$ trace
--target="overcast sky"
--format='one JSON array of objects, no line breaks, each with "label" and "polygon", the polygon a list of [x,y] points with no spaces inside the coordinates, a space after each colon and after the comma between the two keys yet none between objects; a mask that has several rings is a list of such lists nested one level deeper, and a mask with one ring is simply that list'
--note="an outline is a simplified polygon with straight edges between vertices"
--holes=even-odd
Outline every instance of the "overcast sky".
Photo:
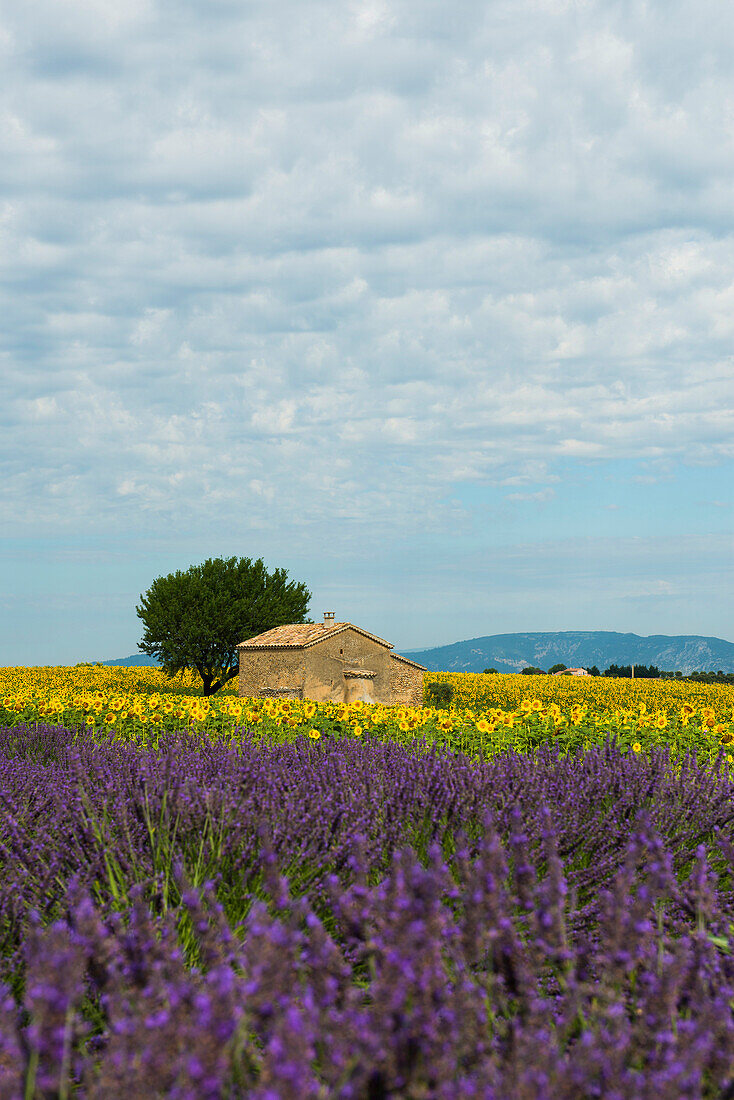
[{"label": "overcast sky", "polygon": [[129,655],[142,635],[134,606],[155,577],[216,556],[260,557],[311,588],[314,619],[327,609],[410,650],[498,632],[591,629],[734,637],[732,625],[734,433],[734,5],[712,0],[67,0],[0,0],[0,460],[0,664],[61,664]]}]

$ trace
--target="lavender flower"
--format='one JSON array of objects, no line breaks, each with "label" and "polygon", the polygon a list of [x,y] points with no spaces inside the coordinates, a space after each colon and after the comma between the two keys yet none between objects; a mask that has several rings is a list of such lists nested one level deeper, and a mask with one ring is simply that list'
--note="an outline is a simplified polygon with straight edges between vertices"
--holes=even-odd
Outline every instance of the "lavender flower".
[{"label": "lavender flower", "polygon": [[512,754],[479,766],[451,754],[357,740],[262,747],[244,737],[238,750],[184,736],[164,738],[157,752],[81,744],[61,728],[0,730],[0,1098],[217,1098],[480,1098],[679,1097],[704,1100],[734,1095],[734,848],[731,780],[691,759],[677,770],[665,755],[620,757],[610,745],[573,759],[545,750],[533,760]]}]

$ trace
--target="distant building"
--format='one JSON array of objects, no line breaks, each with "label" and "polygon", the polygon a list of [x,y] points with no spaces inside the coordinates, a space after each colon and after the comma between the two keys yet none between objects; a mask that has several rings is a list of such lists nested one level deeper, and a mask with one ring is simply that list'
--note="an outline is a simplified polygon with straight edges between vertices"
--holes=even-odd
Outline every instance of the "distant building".
[{"label": "distant building", "polygon": [[558,676],[578,676],[587,677],[591,675],[586,668],[569,668],[554,673],[551,675]]},{"label": "distant building", "polygon": [[325,613],[323,623],[288,624],[274,628],[239,644],[239,697],[274,697],[346,702],[360,700],[388,705],[421,705],[423,700],[423,674],[426,668],[392,651],[390,643],[348,622],[336,622],[332,613]]}]

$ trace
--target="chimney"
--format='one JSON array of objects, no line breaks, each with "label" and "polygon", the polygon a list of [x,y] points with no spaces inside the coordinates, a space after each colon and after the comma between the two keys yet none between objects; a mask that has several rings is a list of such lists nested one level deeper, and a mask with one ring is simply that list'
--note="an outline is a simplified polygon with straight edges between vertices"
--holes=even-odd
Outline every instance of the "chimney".
[{"label": "chimney", "polygon": [[324,625],[326,628],[331,627],[334,625],[335,614],[332,610],[331,612],[324,612]]}]

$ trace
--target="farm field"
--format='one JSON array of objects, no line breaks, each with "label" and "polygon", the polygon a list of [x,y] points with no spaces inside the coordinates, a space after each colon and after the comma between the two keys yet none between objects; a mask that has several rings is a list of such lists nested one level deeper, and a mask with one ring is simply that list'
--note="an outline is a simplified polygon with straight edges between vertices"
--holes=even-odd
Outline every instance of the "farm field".
[{"label": "farm field", "polygon": [[669,1096],[719,1100],[734,1083],[734,688],[674,682],[427,674],[452,683],[455,703],[447,709],[239,699],[233,690],[205,699],[194,677],[168,682],[157,669],[79,666],[0,671],[0,1100],[110,1100],[124,1094],[131,1100],[299,1100],[480,1097],[493,1100],[615,1095],[623,1100]]},{"label": "farm field", "polygon": [[349,736],[440,746],[481,759],[512,749],[525,753],[550,742],[563,752],[578,751],[612,739],[621,751],[647,752],[656,747],[668,747],[676,760],[694,750],[699,758],[712,760],[722,751],[725,765],[734,763],[734,687],[661,680],[427,673],[424,682],[447,681],[454,687],[453,703],[447,710],[430,707],[387,707],[357,703],[351,705],[237,698],[235,680],[228,690],[204,699],[196,675],[169,680],[157,669],[86,665],[69,668],[0,668],[0,724],[53,722],[78,731],[86,739],[110,738],[154,747],[161,734],[185,727],[236,740],[243,728],[266,740],[278,742],[306,735],[315,740]]},{"label": "farm field", "polygon": [[0,914],[0,1096],[10,1098],[252,1098],[507,1098],[592,1096],[721,1098],[734,1080],[734,780],[688,760],[678,775],[664,750],[623,755],[609,745],[574,757],[543,746],[534,757],[505,753],[481,765],[437,748],[422,752],[391,742],[353,737],[270,745],[244,735],[235,747],[205,734],[161,734],[158,748],[81,741],[59,725],[0,727]]}]

